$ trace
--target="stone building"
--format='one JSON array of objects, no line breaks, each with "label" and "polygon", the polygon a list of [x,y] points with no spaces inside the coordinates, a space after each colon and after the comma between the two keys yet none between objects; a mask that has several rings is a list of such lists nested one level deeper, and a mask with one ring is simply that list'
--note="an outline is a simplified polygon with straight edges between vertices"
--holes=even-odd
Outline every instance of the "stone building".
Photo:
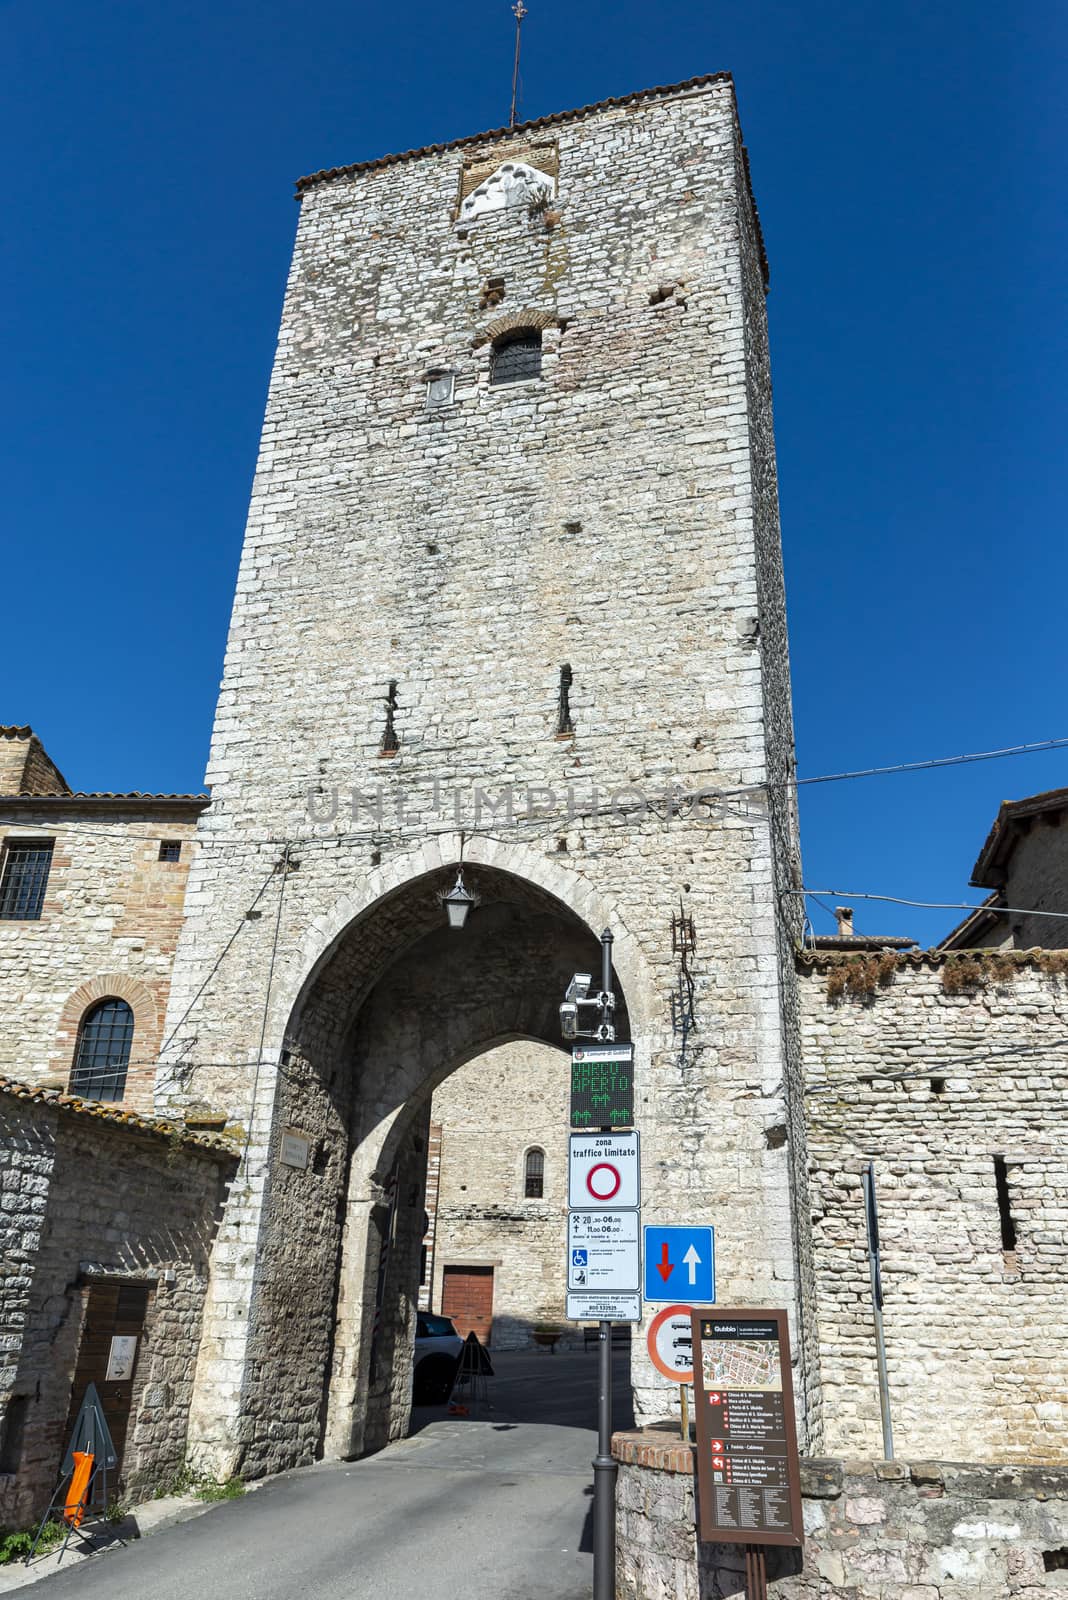
[{"label": "stone building", "polygon": [[872,1160],[877,1190],[890,1406],[897,1451],[905,1458],[1068,1464],[1068,1334],[1063,1321],[1068,1279],[1068,1161],[1066,1155],[1068,987],[1061,953],[1027,952],[963,957],[941,951],[885,950],[864,956],[821,951],[799,954],[807,1129],[827,1453],[876,1459],[883,1452],[861,1173]]},{"label": "stone building", "polygon": [[[621,1024],[635,1040],[647,1220],[721,1219],[720,1293],[790,1307],[811,1428],[818,1429],[818,1371],[807,1213],[793,945],[800,927],[789,688],[765,313],[766,265],[729,76],[721,74],[302,179],[300,215],[235,601],[208,774],[213,802],[201,820],[173,982],[157,1103],[180,1114],[190,1094],[252,1135],[247,1173],[233,1190],[219,1239],[197,1376],[191,1439],[200,1460],[254,1474],[332,1453],[356,1453],[406,1428],[431,1094],[451,1071],[509,1039],[559,1043],[557,1006],[572,971],[591,968],[602,928],[613,929]],[[459,864],[482,903],[461,935],[446,929],[438,898]],[[661,1382],[642,1354],[633,1363],[638,1415],[663,1413]],[[681,902],[697,933],[689,990],[671,932]]]},{"label": "stone building", "polygon": [[[898,1446],[912,1455],[1065,1463],[1063,1287],[1065,959],[1059,950],[916,950],[909,940],[856,935],[844,909],[838,934],[803,950],[790,700],[764,305],[766,266],[729,76],[717,75],[300,180],[301,213],[243,552],[205,796],[74,796],[28,729],[4,730],[4,895],[41,913],[0,919],[0,1008],[19,1019],[0,1066],[37,1090],[10,1086],[30,1198],[55,1183],[48,1144],[96,1137],[142,1198],[105,1248],[67,1236],[64,1286],[122,1277],[158,1214],[174,1214],[177,1239],[141,1255],[185,1286],[164,1375],[169,1430],[210,1471],[248,1475],[373,1448],[407,1429],[415,1306],[449,1299],[502,1346],[559,1317],[564,1257],[565,1086],[557,1007],[572,972],[596,969],[601,929],[612,928],[620,1036],[634,1039],[645,1222],[715,1224],[718,1301],[789,1309],[803,1445],[855,1457],[882,1451],[859,1175],[873,1161],[882,1205],[888,1378]],[[1029,851],[1056,838],[1057,794],[1004,807],[975,873],[1008,906],[1046,906],[1055,874]],[[88,1013],[102,1000],[124,1001],[134,1015],[123,1111],[97,1125],[57,1091],[75,1084]],[[138,1472],[158,1469],[155,1367],[131,1401]],[[631,1369],[638,1420],[664,1416],[671,1402],[636,1338]],[[479,901],[461,932],[447,928],[439,896],[459,877]],[[185,1125],[177,1174],[143,1161]],[[226,1145],[203,1131],[222,1128],[244,1158],[226,1193]],[[13,1240],[26,1281],[35,1246],[31,1220]],[[154,1103],[140,1064],[157,1061]],[[47,1427],[64,1412],[56,1379]]]},{"label": "stone building", "polygon": [[1068,789],[1056,789],[1017,800],[1003,802],[972,871],[971,884],[992,891],[982,908],[971,913],[942,942],[941,948],[949,950],[981,947],[1006,949],[1061,948],[1068,946],[1068,920],[1041,914],[1064,911],[1068,905],[1068,835],[1062,826],[1068,814]]},{"label": "stone building", "polygon": [[499,1046],[459,1068],[437,1088],[432,1099],[426,1203],[429,1224],[419,1304],[452,1317],[463,1335],[472,1329],[495,1350],[530,1347],[537,1329],[557,1331],[562,1345],[582,1338],[576,1327],[565,1324],[565,1273],[567,1187],[565,1134],[568,1124],[568,1058],[562,1051],[542,1044],[515,1043]]},{"label": "stone building", "polygon": [[0,1014],[8,1024],[0,1030],[0,1072],[25,1082],[119,1103],[143,1112],[152,1111],[155,1064],[164,1040],[163,1023],[198,818],[207,803],[207,795],[90,794],[73,792],[30,727],[0,726]]},{"label": "stone building", "polygon": [[47,1505],[88,1383],[96,1383],[119,1457],[112,1493],[151,1492],[184,1462],[188,1415],[212,1241],[226,1186],[238,1162],[234,1148],[216,1136],[198,1134],[110,1105],[91,1106],[73,1097],[0,1077],[0,1258],[0,1527],[25,1526]]}]

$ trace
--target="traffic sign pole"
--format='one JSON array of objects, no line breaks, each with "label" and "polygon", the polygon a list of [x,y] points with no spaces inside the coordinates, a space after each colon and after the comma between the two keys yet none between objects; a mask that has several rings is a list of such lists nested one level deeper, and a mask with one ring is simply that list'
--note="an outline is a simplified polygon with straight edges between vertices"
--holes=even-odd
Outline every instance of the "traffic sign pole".
[{"label": "traffic sign pole", "polygon": [[[598,1451],[592,1463],[594,1474],[594,1600],[616,1600],[615,1495],[617,1468],[611,1454],[612,1381],[611,1354],[611,1322],[602,1320],[599,1325]],[[601,935],[602,957],[602,994],[607,996],[611,989],[611,975],[613,934],[606,928]],[[609,1013],[605,1011],[603,1021],[609,1022]]]}]

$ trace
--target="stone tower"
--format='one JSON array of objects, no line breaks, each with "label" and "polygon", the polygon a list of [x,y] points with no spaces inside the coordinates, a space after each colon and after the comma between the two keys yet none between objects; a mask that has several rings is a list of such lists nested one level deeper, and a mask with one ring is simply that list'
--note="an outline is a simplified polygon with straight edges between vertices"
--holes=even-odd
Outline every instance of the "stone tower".
[{"label": "stone tower", "polygon": [[[190,887],[158,1084],[160,1104],[209,1106],[247,1131],[247,1150],[216,1248],[194,1409],[194,1450],[218,1470],[259,1471],[367,1448],[405,1427],[430,1092],[455,1067],[508,1038],[560,1041],[556,1009],[570,973],[596,961],[600,929],[612,928],[623,1022],[634,1040],[646,1220],[715,1223],[720,1301],[789,1306],[813,1440],[818,1418],[791,949],[799,915],[791,718],[765,311],[766,268],[730,76],[721,74],[306,178],[242,559],[208,773],[213,795]],[[482,897],[462,934],[447,930],[438,900],[462,859],[466,883]],[[639,1417],[665,1414],[669,1397],[636,1343],[632,1374]],[[671,931],[680,907],[696,931],[688,984]]]}]

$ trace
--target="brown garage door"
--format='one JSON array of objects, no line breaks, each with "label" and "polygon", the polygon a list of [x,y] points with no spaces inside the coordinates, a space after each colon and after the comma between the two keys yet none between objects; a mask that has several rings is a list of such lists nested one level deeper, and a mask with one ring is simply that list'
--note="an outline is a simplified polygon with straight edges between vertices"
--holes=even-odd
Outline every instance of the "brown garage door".
[{"label": "brown garage door", "polygon": [[450,1317],[463,1337],[473,1330],[483,1345],[489,1346],[491,1337],[493,1302],[493,1267],[446,1265],[444,1269],[441,1311],[443,1315]]},{"label": "brown garage door", "polygon": [[[87,1386],[91,1382],[96,1385],[118,1458],[120,1472],[132,1403],[136,1361],[141,1349],[149,1291],[146,1285],[108,1282],[92,1282],[88,1285],[85,1319],[71,1394],[71,1403],[63,1443],[66,1450]],[[109,1364],[129,1375],[118,1381],[108,1381]],[[116,1339],[135,1340],[133,1345],[116,1346],[112,1361],[113,1343]],[[117,1366],[120,1356],[126,1359]]]}]

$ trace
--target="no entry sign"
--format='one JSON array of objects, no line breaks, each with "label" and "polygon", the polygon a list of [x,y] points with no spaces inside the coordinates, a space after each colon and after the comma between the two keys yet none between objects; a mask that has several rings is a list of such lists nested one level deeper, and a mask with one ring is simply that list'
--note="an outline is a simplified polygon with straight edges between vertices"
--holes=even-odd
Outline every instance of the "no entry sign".
[{"label": "no entry sign", "polygon": [[625,1210],[638,1208],[640,1202],[639,1135],[633,1132],[609,1134],[572,1134],[570,1138],[569,1183],[569,1207],[573,1210],[607,1209]]}]

